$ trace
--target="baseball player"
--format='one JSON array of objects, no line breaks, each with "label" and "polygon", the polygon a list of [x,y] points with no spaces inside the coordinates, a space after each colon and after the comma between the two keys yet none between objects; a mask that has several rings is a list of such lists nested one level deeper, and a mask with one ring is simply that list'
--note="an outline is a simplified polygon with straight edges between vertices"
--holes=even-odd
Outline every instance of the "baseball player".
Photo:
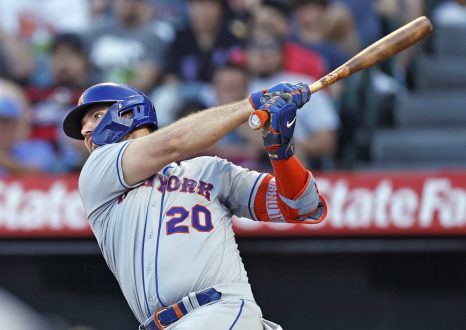
[{"label": "baseball player", "polygon": [[[280,84],[270,89],[251,94],[248,99],[199,112],[182,119],[165,128],[158,129],[155,109],[150,100],[138,90],[121,84],[105,83],[92,86],[82,94],[78,106],[69,113],[63,124],[64,132],[70,137],[82,140],[91,154],[83,168],[79,180],[79,190],[92,228],[107,264],[115,276],[134,314],[141,324],[140,329],[236,329],[282,329],[278,325],[262,318],[261,310],[255,302],[233,233],[231,219],[233,215],[260,221],[316,223],[324,219],[326,212],[325,200],[319,195],[312,173],[305,169],[293,155],[293,132],[296,121],[296,110],[309,100],[310,92],[307,85]],[[265,148],[272,162],[275,176],[248,170],[216,157],[201,157],[175,163],[214,143],[227,133],[247,121],[251,112],[258,109],[268,111],[270,115],[268,127],[262,131]]]}]

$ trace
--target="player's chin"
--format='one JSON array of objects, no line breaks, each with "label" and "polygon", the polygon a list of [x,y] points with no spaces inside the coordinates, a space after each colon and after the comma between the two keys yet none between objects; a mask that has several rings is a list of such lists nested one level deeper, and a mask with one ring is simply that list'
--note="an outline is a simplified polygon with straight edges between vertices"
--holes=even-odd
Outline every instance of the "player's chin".
[{"label": "player's chin", "polygon": [[85,146],[87,150],[91,153],[93,151],[94,151],[97,146],[92,142],[92,139],[85,139]]}]

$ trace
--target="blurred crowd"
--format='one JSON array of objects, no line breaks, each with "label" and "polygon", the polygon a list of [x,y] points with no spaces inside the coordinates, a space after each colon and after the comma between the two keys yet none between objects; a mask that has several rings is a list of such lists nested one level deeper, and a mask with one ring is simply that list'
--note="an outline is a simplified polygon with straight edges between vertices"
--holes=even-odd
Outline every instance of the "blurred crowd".
[{"label": "blurred crowd", "polygon": [[[426,1],[418,0],[138,0],[1,0],[0,8],[0,174],[48,173],[53,174],[78,172],[86,159],[87,153],[81,144],[64,136],[61,127],[64,116],[78,101],[80,94],[92,84],[105,81],[128,83],[144,91],[155,104],[160,126],[166,126],[181,116],[210,107],[243,99],[253,91],[271,86],[282,81],[311,83],[339,66],[359,51],[406,22],[426,13]],[[311,101],[299,112],[295,136],[297,154],[305,164],[319,170],[346,168],[345,155],[353,153],[351,141],[356,136],[366,80],[356,75],[312,96]],[[227,158],[235,163],[263,171],[267,166],[259,135],[245,127],[241,127],[204,152]],[[397,90],[390,85],[409,89],[409,70],[414,50],[409,50],[385,67],[381,67],[373,77],[373,89],[382,94],[392,93]],[[439,22],[466,24],[466,1],[435,1],[434,16]]]}]

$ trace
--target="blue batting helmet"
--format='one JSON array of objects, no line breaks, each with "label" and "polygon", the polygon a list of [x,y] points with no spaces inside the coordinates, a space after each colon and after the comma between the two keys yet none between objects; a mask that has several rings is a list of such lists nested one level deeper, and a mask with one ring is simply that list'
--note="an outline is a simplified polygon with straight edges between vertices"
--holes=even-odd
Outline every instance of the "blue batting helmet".
[{"label": "blue batting helmet", "polygon": [[118,142],[126,135],[138,128],[143,127],[148,127],[154,130],[158,128],[156,114],[154,106],[147,96],[135,88],[121,84],[111,83],[100,83],[92,86],[83,92],[77,105],[66,117],[63,124],[63,129],[66,135],[72,138],[83,140],[84,138],[81,133],[82,125],[82,120],[86,113],[93,105],[104,104],[108,104],[110,107],[93,132],[93,142],[97,145],[103,145]]}]

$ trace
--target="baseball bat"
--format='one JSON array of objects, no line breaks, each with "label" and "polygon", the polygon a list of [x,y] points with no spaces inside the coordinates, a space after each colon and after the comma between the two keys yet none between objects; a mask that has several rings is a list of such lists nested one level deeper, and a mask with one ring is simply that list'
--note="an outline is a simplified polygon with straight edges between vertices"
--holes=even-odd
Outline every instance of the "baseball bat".
[{"label": "baseball bat", "polygon": [[[421,40],[432,32],[432,24],[426,16],[422,16],[401,27],[377,41],[354,56],[349,60],[333,71],[329,73],[317,81],[308,86],[312,94],[330,85],[359,71],[372,66],[380,62],[389,58],[417,42]],[[269,116],[268,112],[263,110],[256,110],[249,118],[249,126],[253,129],[258,129],[265,125]]]}]

